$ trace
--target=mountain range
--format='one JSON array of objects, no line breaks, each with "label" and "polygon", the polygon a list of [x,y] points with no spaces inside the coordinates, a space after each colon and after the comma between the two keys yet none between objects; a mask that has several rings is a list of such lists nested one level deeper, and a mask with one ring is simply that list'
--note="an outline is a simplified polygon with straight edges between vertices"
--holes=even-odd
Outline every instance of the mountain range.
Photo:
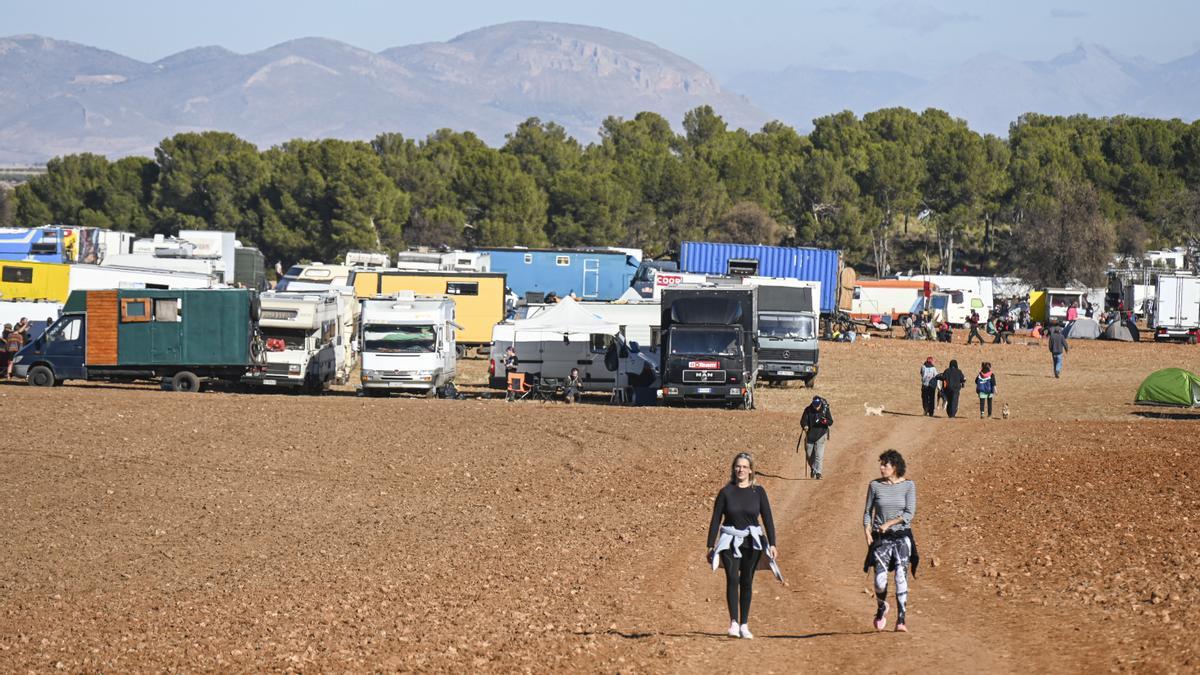
[{"label": "mountain range", "polygon": [[754,130],[774,118],[806,131],[815,117],[849,108],[860,114],[886,106],[939,107],[967,120],[974,129],[1001,134],[1023,112],[1194,118],[1200,106],[1200,53],[1164,65],[1125,58],[1090,44],[1046,62],[1025,62],[998,55],[977,56],[938,78],[924,79],[894,72],[851,72],[801,67],[747,73],[723,84],[697,64],[633,36],[594,27],[542,22],[515,22],[479,29],[442,42],[395,47],[377,53],[323,38],[301,38],[245,55],[214,46],[193,48],[149,64],[101,49],[39,36],[0,37],[0,164],[38,163],[61,154],[92,152],[114,156],[149,153],[164,138],[180,132],[214,129],[232,132],[264,148],[294,138],[369,139],[385,131],[420,138],[440,128],[472,131],[494,146],[529,116],[559,123],[582,142],[594,141],[604,117],[630,117],[643,110],[658,112],[678,127],[686,111],[708,103],[733,126]]}]

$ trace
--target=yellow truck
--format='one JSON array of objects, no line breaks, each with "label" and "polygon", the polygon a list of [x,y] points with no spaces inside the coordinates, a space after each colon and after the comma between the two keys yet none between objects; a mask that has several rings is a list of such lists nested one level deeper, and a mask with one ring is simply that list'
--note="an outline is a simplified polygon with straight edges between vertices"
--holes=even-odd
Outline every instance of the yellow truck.
[{"label": "yellow truck", "polygon": [[66,303],[70,290],[70,264],[27,261],[0,261],[0,299],[7,301],[27,300]]},{"label": "yellow truck", "polygon": [[357,269],[352,271],[348,282],[355,290],[356,297],[360,300],[389,295],[402,291],[410,291],[418,295],[444,295],[455,301],[455,321],[461,328],[456,329],[457,349],[460,357],[464,357],[469,347],[490,346],[493,327],[505,318],[506,275],[498,273],[486,273],[430,271],[426,272],[388,269]]}]

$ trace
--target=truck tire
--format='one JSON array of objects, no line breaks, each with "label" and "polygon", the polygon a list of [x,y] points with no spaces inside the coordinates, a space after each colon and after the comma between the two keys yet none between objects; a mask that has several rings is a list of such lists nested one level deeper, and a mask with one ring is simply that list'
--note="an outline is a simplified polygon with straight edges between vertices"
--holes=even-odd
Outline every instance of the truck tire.
[{"label": "truck tire", "polygon": [[27,380],[30,385],[40,387],[51,387],[55,385],[55,378],[51,369],[47,366],[39,365],[30,369],[27,376]]},{"label": "truck tire", "polygon": [[261,300],[257,294],[254,294],[251,299],[250,304],[250,318],[252,322],[257,323],[261,320]]},{"label": "truck tire", "polygon": [[809,377],[804,380],[804,386],[807,388],[813,388],[815,385],[815,375]]},{"label": "truck tire", "polygon": [[456,357],[459,359],[466,359],[468,352],[468,346],[461,344],[456,344]]},{"label": "truck tire", "polygon": [[172,390],[177,392],[192,393],[198,392],[200,387],[200,380],[195,374],[188,371],[180,371],[171,378],[171,382]]},{"label": "truck tire", "polygon": [[1191,345],[1193,345],[1197,344],[1198,339],[1196,335],[1189,335],[1187,339],[1187,343]]}]

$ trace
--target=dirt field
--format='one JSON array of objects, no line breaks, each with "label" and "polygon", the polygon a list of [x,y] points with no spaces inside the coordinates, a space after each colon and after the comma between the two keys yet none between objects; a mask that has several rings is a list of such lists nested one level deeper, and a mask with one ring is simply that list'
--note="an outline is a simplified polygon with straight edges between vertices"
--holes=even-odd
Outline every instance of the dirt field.
[{"label": "dirt field", "polygon": [[[0,557],[0,671],[217,669],[708,672],[761,662],[760,671],[1054,672],[1108,669],[1179,673],[1200,669],[1195,627],[1200,620],[1200,440],[1200,414],[1133,407],[1132,394],[1145,374],[1168,365],[1200,370],[1200,347],[1073,341],[1062,380],[1053,379],[1045,345],[967,347],[877,339],[865,343],[824,345],[817,392],[831,400],[836,421],[823,482],[804,480],[804,459],[794,452],[798,414],[814,391],[800,387],[761,390],[760,410],[642,409],[477,399],[458,401],[206,393],[184,396],[146,387],[80,385],[40,391],[20,384],[0,386],[5,431],[0,438],[0,517],[5,525]],[[752,641],[726,639],[722,579],[704,565],[704,537],[713,498],[739,450],[753,451],[776,514],[786,587],[760,574],[755,587]],[[920,495],[915,529],[924,561],[910,590],[909,634],[874,633],[868,577],[862,573],[862,500],[883,448],[902,450]],[[981,420],[969,391],[959,420],[921,417],[916,370],[927,355],[959,359],[969,379],[986,357],[999,374],[998,404],[1010,403],[1012,419]],[[464,380],[482,382],[483,362],[473,361]],[[863,416],[863,402],[886,407],[884,416]]]}]

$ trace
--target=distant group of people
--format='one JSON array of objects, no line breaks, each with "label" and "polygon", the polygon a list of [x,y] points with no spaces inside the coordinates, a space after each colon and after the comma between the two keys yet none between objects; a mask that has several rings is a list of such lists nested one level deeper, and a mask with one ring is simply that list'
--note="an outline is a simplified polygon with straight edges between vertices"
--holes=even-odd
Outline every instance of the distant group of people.
[{"label": "distant group of people", "polygon": [[[0,370],[5,378],[11,378],[14,363],[12,358],[33,338],[32,331],[32,324],[26,317],[22,317],[16,324],[4,324],[2,333],[0,353]],[[53,320],[48,318],[46,324],[48,327]]]},{"label": "distant group of people", "polygon": [[[959,368],[957,360],[950,360],[948,367],[943,371],[938,371],[933,356],[928,356],[920,368],[921,398],[924,416],[934,417],[938,408],[944,406],[948,418],[954,418],[958,414],[961,392],[967,382],[965,375]],[[976,393],[979,399],[980,418],[993,416],[993,400],[997,391],[997,379],[990,362],[984,361],[981,365],[975,379]]]}]

